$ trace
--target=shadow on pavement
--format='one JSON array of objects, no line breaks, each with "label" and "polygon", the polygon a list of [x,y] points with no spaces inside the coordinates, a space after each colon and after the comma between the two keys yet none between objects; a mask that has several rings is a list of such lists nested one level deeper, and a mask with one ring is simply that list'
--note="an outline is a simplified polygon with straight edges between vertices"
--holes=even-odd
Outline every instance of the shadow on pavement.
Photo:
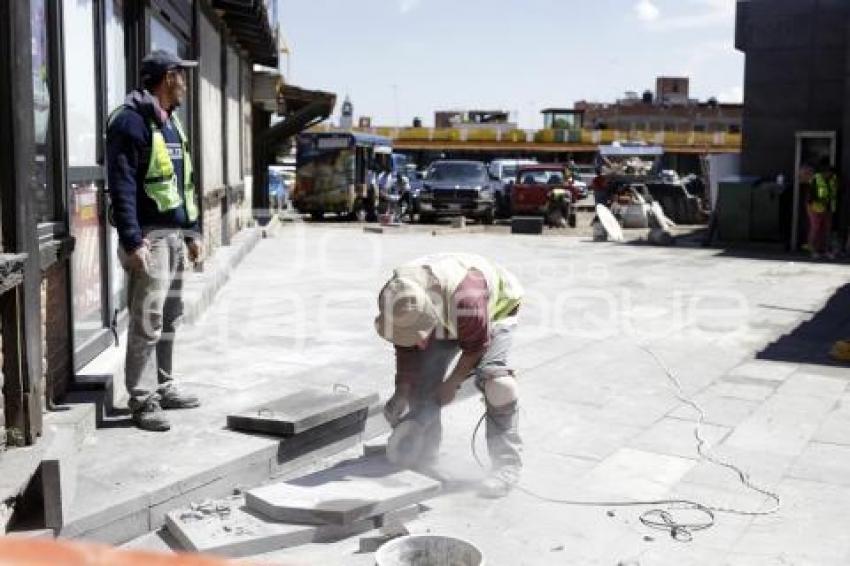
[{"label": "shadow on pavement", "polygon": [[850,338],[850,283],[837,290],[820,311],[816,312],[812,318],[802,323],[792,331],[766,346],[756,357],[765,360],[843,367],[848,364],[834,361],[829,354],[834,341]]}]

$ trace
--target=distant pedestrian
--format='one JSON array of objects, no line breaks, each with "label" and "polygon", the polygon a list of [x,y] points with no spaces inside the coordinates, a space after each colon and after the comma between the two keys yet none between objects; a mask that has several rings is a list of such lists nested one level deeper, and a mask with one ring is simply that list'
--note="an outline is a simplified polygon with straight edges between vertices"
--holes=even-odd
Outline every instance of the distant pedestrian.
[{"label": "distant pedestrian", "polygon": [[170,425],[162,410],[198,407],[200,401],[194,396],[178,389],[173,380],[172,361],[174,333],[183,314],[182,281],[185,264],[184,242],[191,262],[198,261],[203,253],[198,237],[198,207],[188,140],[175,111],[182,102],[187,92],[186,69],[196,66],[197,62],[185,61],[166,51],[154,51],[143,60],[141,66],[142,88],[131,92],[124,103],[110,115],[107,132],[108,183],[112,206],[112,215],[120,240],[119,258],[128,275],[128,301],[129,321],[125,373],[132,420],[139,428],[155,431],[169,430]]},{"label": "distant pedestrian", "polygon": [[833,216],[836,210],[838,187],[838,178],[834,167],[824,163],[818,172],[812,177],[807,196],[807,207],[809,224],[808,243],[811,256],[816,259],[825,256],[829,258],[834,258],[834,254],[830,248]]}]

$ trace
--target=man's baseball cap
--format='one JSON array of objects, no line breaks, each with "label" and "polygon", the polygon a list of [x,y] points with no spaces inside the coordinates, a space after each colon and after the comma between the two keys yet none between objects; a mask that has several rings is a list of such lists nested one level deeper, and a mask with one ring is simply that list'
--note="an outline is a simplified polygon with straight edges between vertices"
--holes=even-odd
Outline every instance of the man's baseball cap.
[{"label": "man's baseball cap", "polygon": [[173,53],[165,50],[154,50],[143,59],[141,65],[141,77],[143,82],[155,81],[163,77],[168,71],[179,68],[184,69],[198,67],[198,61],[185,60],[180,58]]}]

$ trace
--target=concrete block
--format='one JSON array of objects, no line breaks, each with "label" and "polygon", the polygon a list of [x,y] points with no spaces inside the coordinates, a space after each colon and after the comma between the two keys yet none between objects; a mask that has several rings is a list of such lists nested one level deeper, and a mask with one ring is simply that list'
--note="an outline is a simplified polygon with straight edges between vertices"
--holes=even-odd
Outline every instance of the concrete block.
[{"label": "concrete block", "polygon": [[408,470],[401,470],[384,461],[372,459],[346,462],[332,468],[300,478],[251,490],[246,493],[246,504],[248,508],[276,520],[312,524],[345,524],[402,508],[429,498],[440,491],[440,482]]},{"label": "concrete block", "polygon": [[234,557],[248,556],[315,542],[328,542],[345,538],[375,529],[375,520],[363,519],[344,525],[316,525],[292,524],[274,521],[247,508],[243,497],[235,496],[228,499],[210,502],[167,514],[166,522],[167,529],[185,550]]},{"label": "concrete block", "polygon": [[543,233],[544,220],[542,216],[540,217],[513,217],[511,220],[511,234],[522,234],[539,235]]},{"label": "concrete block", "polygon": [[416,504],[385,513],[376,517],[376,526],[382,528],[393,528],[397,526],[402,525],[417,518],[421,512],[421,508],[419,504]]},{"label": "concrete block", "polygon": [[402,536],[406,536],[410,534],[407,528],[401,526],[390,528],[382,528],[378,534],[374,536],[361,537],[359,541],[359,553],[374,553],[382,546],[388,542]]},{"label": "concrete block", "polygon": [[40,470],[44,507],[45,526],[58,532],[69,518],[72,503],[75,496],[77,485],[77,460],[78,446],[75,427],[63,427],[53,428],[48,439],[49,445],[42,460]]},{"label": "concrete block", "polygon": [[345,392],[333,392],[317,389],[305,389],[296,393],[233,415],[229,415],[227,419],[228,426],[233,429],[287,436],[298,434],[338,418],[367,408],[378,400],[377,392],[365,395]]}]

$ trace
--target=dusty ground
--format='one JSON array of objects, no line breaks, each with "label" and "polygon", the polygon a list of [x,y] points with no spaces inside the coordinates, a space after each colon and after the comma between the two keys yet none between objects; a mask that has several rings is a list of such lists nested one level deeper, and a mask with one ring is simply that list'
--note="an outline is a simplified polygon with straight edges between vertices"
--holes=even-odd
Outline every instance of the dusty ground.
[{"label": "dusty ground", "polygon": [[[392,234],[366,234],[361,226],[292,224],[276,238],[263,241],[239,269],[213,309],[195,327],[185,330],[178,346],[178,374],[207,402],[202,413],[179,416],[174,431],[152,439],[129,429],[101,431],[101,446],[116,443],[150,451],[142,471],[127,470],[134,460],[122,454],[108,469],[81,470],[94,485],[120,481],[137,486],[144,470],[192,465],[194,447],[200,448],[210,432],[198,427],[206,422],[218,428],[226,411],[306,385],[330,386],[336,382],[389,394],[393,377],[392,350],[374,335],[375,295],[395,264],[425,253],[456,250],[486,254],[518,274],[528,292],[513,358],[522,380],[522,430],[526,444],[524,486],[544,496],[624,500],[688,497],[710,505],[730,505],[752,511],[766,508],[766,498],[743,489],[732,473],[699,460],[692,434],[693,414],[676,399],[665,374],[643,347],[655,351],[707,411],[704,435],[716,452],[748,469],[754,480],[782,495],[782,512],[767,518],[718,514],[716,525],[685,544],[639,524],[643,510],[561,506],[518,492],[498,502],[478,498],[470,483],[481,477],[469,450],[470,434],[482,407],[473,393],[447,410],[443,468],[454,480],[446,494],[430,502],[431,510],[409,526],[412,531],[452,534],[472,540],[485,551],[489,565],[595,564],[688,565],[847,564],[850,560],[850,399],[847,370],[824,363],[827,341],[848,328],[849,311],[841,311],[804,339],[788,342],[823,305],[846,281],[847,267],[764,258],[746,258],[707,249],[598,244],[581,237],[508,236],[495,227],[484,233],[448,235],[426,230]],[[279,564],[373,564],[373,556],[355,554],[358,540],[294,549],[259,558]]]}]

